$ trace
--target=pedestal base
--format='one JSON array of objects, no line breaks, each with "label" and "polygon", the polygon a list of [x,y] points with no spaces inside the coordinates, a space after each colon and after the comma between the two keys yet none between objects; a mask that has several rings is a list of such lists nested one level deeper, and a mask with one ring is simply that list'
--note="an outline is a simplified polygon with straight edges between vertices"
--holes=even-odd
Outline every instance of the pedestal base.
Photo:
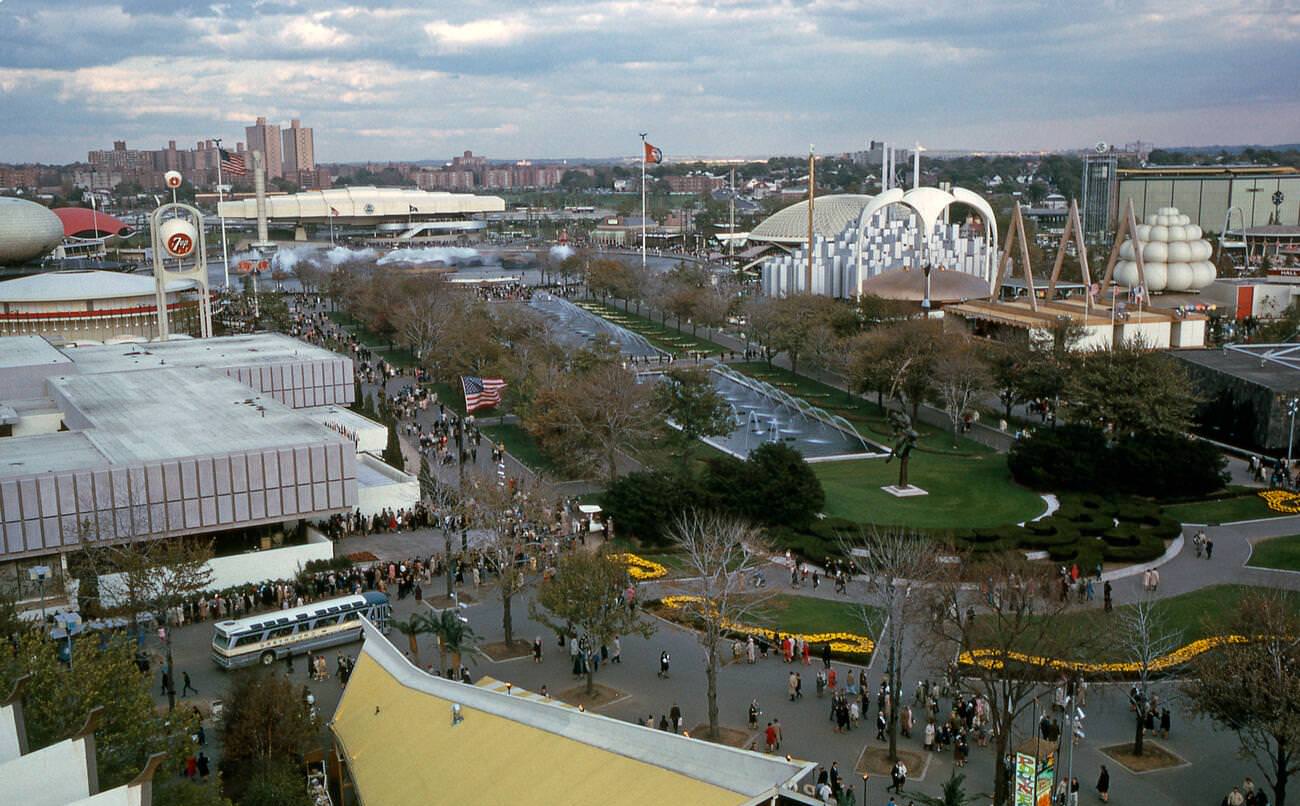
[{"label": "pedestal base", "polygon": [[913,485],[909,485],[902,487],[895,485],[888,485],[880,488],[887,493],[896,497],[911,497],[928,495],[928,491]]}]

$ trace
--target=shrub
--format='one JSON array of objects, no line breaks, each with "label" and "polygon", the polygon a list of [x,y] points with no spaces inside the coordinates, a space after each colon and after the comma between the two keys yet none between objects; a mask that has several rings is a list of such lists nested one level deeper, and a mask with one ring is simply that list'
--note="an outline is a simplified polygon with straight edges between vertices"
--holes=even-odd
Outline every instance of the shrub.
[{"label": "shrub", "polygon": [[[1081,425],[1067,425],[1052,429],[1043,429],[1015,443],[1008,456],[1008,466],[1017,482],[1035,489],[1061,489],[1100,494],[1122,493],[1161,498],[1190,495],[1203,496],[1222,488],[1227,481],[1226,460],[1214,445],[1177,434],[1138,433],[1111,440],[1101,430]],[[1080,503],[1086,509],[1104,509],[1105,504],[1086,499]]]}]

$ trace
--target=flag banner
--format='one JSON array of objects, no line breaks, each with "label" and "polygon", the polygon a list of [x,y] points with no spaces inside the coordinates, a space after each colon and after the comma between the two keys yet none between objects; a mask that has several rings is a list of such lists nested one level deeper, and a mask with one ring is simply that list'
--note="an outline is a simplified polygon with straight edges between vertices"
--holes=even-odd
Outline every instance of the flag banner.
[{"label": "flag banner", "polygon": [[220,161],[220,168],[226,174],[234,176],[245,176],[247,173],[246,164],[244,155],[239,153],[231,153],[224,149],[219,149]]},{"label": "flag banner", "polygon": [[411,213],[418,213],[419,211],[420,210],[416,207],[412,205],[408,205],[408,212]]},{"label": "flag banner", "polygon": [[467,414],[471,413],[480,408],[490,408],[500,404],[502,391],[507,387],[504,379],[494,378],[482,378],[470,376],[461,376]]},{"label": "flag banner", "polygon": [[644,143],[645,152],[644,159],[646,163],[659,164],[663,162],[663,153],[661,149],[648,143]]},{"label": "flag banner", "polygon": [[334,207],[330,207],[330,217],[336,217],[340,216],[340,212]]}]

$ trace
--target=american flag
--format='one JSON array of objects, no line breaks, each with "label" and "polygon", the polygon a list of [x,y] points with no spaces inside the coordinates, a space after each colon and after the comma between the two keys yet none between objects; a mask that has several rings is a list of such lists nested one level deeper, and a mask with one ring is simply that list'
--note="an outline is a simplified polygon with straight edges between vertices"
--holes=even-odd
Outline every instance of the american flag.
[{"label": "american flag", "polygon": [[220,166],[222,171],[228,175],[237,176],[245,176],[247,172],[244,154],[232,153],[224,149],[219,149],[220,153]]},{"label": "american flag", "polygon": [[467,413],[471,413],[480,408],[485,408],[499,405],[501,398],[501,393],[506,387],[505,381],[498,378],[483,378],[468,376],[461,377]]}]

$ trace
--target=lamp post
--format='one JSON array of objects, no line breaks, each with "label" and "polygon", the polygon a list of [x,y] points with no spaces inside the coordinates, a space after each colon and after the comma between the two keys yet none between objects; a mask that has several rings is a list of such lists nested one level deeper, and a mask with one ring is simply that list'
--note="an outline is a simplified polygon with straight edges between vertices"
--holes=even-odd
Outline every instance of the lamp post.
[{"label": "lamp post", "polygon": [[1287,408],[1290,419],[1289,434],[1287,456],[1287,471],[1290,472],[1293,455],[1294,438],[1295,422],[1297,411],[1300,411],[1300,398],[1293,398],[1287,403]]}]

